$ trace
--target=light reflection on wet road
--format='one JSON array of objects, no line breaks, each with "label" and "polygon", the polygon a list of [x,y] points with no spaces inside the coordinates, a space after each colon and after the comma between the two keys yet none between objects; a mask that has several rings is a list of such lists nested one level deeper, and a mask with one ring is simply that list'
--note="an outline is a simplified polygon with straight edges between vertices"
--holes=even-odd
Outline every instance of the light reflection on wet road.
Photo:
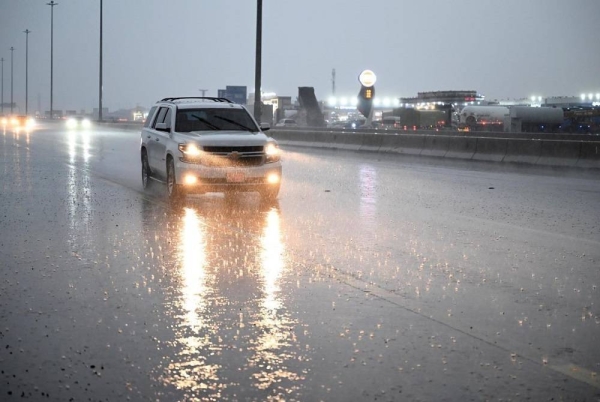
[{"label": "light reflection on wet road", "polygon": [[599,336],[600,181],[596,175],[582,172],[541,170],[494,165],[441,162],[332,151],[290,150],[285,154],[284,181],[279,202],[265,206],[254,194],[231,199],[213,195],[189,198],[182,206],[167,205],[163,187],[156,183],[148,193],[141,191],[137,133],[114,130],[66,131],[53,126],[30,133],[2,132],[2,193],[0,197],[0,291],[3,300],[0,309],[0,397],[60,400],[260,400],[402,400],[529,399],[597,400],[600,395],[600,352],[593,341]]}]

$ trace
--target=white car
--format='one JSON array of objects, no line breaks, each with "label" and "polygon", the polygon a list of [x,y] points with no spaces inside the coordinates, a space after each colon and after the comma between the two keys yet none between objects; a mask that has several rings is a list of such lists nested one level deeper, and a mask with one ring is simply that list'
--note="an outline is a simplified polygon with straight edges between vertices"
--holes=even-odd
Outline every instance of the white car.
[{"label": "white car", "polygon": [[91,126],[91,121],[88,117],[82,116],[72,116],[67,118],[66,123],[67,128],[71,129],[82,128],[90,128]]},{"label": "white car", "polygon": [[274,126],[279,127],[297,127],[298,125],[296,121],[292,119],[282,119]]},{"label": "white car", "polygon": [[152,107],[142,129],[140,154],[142,165],[142,182],[145,189],[152,180],[166,182],[169,199],[179,199],[189,193],[224,192],[239,192],[258,191],[264,199],[274,200],[278,195],[282,176],[281,154],[277,142],[262,132],[270,129],[268,124],[258,125],[245,107],[223,98],[195,97],[184,97],[180,98],[165,98]]}]

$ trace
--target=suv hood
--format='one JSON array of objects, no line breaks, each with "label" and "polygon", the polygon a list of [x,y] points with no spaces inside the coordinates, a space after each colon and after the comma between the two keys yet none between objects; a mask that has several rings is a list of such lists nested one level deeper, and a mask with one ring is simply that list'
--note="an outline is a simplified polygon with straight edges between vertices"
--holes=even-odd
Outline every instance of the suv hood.
[{"label": "suv hood", "polygon": [[246,146],[263,145],[272,139],[262,132],[255,133],[235,131],[219,131],[214,133],[210,132],[192,132],[184,134],[179,133],[175,133],[174,138],[178,143],[188,143],[192,142],[199,145],[222,146],[226,146],[234,144],[237,146]]}]

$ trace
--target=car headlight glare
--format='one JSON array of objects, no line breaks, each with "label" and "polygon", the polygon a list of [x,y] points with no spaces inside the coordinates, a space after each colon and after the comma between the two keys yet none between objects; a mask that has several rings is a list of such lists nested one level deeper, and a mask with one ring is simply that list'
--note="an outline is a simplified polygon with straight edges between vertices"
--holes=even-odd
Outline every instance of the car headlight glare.
[{"label": "car headlight glare", "polygon": [[272,142],[270,143],[269,143],[265,146],[264,151],[266,155],[266,162],[269,163],[279,161],[281,157],[281,152],[277,144]]}]

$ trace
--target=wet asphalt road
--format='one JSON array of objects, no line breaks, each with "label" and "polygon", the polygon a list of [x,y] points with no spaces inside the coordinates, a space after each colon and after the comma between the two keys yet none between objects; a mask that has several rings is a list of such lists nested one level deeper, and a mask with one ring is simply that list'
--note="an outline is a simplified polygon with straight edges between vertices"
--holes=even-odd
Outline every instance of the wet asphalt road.
[{"label": "wet asphalt road", "polygon": [[600,239],[600,173],[383,156],[375,154],[284,148],[284,180],[278,203],[265,206],[254,193],[227,200],[221,195],[194,196],[178,207],[166,203],[164,186],[157,183],[146,193],[141,188],[138,133],[100,127],[83,133],[48,124],[30,133],[2,132],[0,144],[0,400],[115,401],[273,400],[332,401],[600,400]]}]

